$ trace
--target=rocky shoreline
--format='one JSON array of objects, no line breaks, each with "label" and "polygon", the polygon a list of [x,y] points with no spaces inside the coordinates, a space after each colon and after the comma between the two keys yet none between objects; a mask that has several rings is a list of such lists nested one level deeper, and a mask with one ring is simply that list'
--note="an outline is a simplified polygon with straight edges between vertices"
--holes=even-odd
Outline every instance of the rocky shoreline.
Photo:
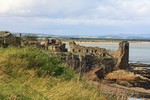
[{"label": "rocky shoreline", "polygon": [[150,79],[150,65],[149,64],[135,63],[130,63],[130,71],[136,73],[134,74],[138,74],[141,75]]},{"label": "rocky shoreline", "polygon": [[130,67],[150,67],[150,64],[146,64],[138,63],[130,63],[130,65],[129,63]]},{"label": "rocky shoreline", "polygon": [[[129,98],[144,98],[146,100],[150,98],[150,69],[146,69],[145,67],[149,67],[149,65],[143,64],[132,64],[134,63],[130,64],[129,70],[123,70],[113,71],[113,72],[109,74],[111,75],[107,74],[104,78],[105,79],[99,79],[99,78],[95,72],[98,70],[99,70],[99,68],[92,70],[85,75],[86,79],[93,85],[98,88],[102,90],[104,93],[109,94],[116,96],[121,97],[127,98],[124,100],[127,100]],[[146,65],[142,68],[141,69],[141,65]]]}]

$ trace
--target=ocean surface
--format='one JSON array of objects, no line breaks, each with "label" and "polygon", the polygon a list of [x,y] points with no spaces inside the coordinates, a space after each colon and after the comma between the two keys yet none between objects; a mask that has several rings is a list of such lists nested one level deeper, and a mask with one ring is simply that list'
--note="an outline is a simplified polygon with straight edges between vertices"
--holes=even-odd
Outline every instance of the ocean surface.
[{"label": "ocean surface", "polygon": [[[132,63],[137,63],[150,64],[150,44],[130,44],[129,53],[129,62]],[[106,48],[108,50],[117,50],[119,46],[119,44],[79,44],[81,45],[89,47],[89,46],[93,47],[97,47]],[[69,47],[67,43],[66,47],[69,49]]]}]

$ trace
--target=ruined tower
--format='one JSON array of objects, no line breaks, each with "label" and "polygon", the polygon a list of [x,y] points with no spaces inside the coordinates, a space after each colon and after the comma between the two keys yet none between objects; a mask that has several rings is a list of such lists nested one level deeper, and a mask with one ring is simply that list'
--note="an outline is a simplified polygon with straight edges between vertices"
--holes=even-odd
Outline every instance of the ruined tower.
[{"label": "ruined tower", "polygon": [[122,69],[128,69],[129,67],[129,43],[127,41],[123,41],[119,43],[118,55],[118,59],[117,63],[115,67],[115,68],[119,69],[117,68]]}]

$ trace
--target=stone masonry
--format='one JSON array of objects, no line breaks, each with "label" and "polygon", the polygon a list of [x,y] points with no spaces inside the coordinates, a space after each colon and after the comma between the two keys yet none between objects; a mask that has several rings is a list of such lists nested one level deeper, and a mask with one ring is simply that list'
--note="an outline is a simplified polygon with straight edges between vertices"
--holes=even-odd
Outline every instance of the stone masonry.
[{"label": "stone masonry", "polygon": [[77,53],[80,55],[93,55],[97,58],[99,63],[101,63],[101,65],[110,66],[112,70],[113,68],[113,70],[120,69],[128,69],[129,67],[129,63],[128,65],[129,59],[129,43],[127,41],[123,41],[119,43],[119,47],[117,51],[112,51],[104,49],[106,48],[91,47],[87,47],[78,45],[74,42],[71,42],[69,43],[70,47],[70,52]]},{"label": "stone masonry", "polygon": [[65,45],[67,44],[63,43],[62,42],[60,39],[45,39],[44,44],[44,48],[48,50],[51,50],[57,52],[66,52],[69,50],[65,48]]}]

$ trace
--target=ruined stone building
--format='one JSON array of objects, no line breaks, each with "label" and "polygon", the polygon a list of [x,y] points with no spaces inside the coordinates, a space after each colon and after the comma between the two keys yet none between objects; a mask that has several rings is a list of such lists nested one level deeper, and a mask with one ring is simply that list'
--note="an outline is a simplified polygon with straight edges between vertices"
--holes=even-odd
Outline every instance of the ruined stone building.
[{"label": "ruined stone building", "polygon": [[18,36],[13,34],[8,31],[0,31],[0,46],[6,47],[10,45],[16,46],[21,44],[21,39],[20,35]]},{"label": "ruined stone building", "polygon": [[74,42],[71,42],[69,43],[70,49],[69,53],[68,50],[65,46],[67,44],[63,43],[60,39],[44,39],[43,42],[39,41],[40,40],[36,37],[32,36],[27,36],[23,38],[20,36],[15,35],[7,31],[0,31],[0,46],[6,47],[10,45],[17,46],[17,45],[26,46],[32,46],[45,49],[47,50],[51,50],[59,54],[61,58],[62,61],[69,66],[73,67],[74,70],[85,72],[97,67],[102,67],[105,71],[105,73],[108,73],[114,70],[121,69],[128,69],[129,67],[129,63],[128,65],[129,59],[129,44],[127,41],[123,41],[119,43],[119,45],[118,50],[114,51],[111,51],[104,48],[94,47],[87,47],[79,45]]},{"label": "ruined stone building", "polygon": [[61,40],[57,39],[45,39],[44,43],[45,49],[54,51],[59,52],[67,52],[68,50],[65,46],[66,44],[61,42]]},{"label": "ruined stone building", "polygon": [[[129,67],[129,63],[128,65],[129,59],[129,43],[127,41],[123,41],[119,43],[119,47],[117,51],[113,51],[107,50],[104,48],[92,47],[88,47],[77,45],[75,42],[71,42],[69,43],[70,47],[70,52],[71,52],[75,53],[77,57],[75,59],[81,62],[80,63],[80,64],[78,62],[78,65],[76,67],[80,65],[82,66],[86,67],[83,69],[87,70],[91,70],[90,69],[95,67],[98,66],[103,66],[106,71],[109,72],[110,72],[117,69],[128,69]],[[84,64],[82,65],[81,64],[82,62]],[[69,59],[68,60],[69,62]]]}]

